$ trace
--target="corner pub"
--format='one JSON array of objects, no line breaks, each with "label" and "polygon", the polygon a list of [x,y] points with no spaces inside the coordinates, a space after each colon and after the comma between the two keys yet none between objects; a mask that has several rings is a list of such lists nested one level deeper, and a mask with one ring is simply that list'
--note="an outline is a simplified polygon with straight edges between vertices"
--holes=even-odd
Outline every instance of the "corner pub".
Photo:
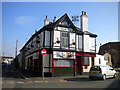
[{"label": "corner pub", "polygon": [[[96,39],[97,35],[89,32],[88,29],[88,17],[86,12],[82,11],[82,15],[80,16],[81,24],[81,28],[76,27],[72,22],[66,13],[60,18],[58,20],[55,16],[52,23],[51,21],[50,23],[48,16],[47,15],[44,21],[44,25],[39,31],[35,32],[22,48],[20,51],[19,55],[16,56],[18,65],[18,67],[24,70],[36,73],[42,74],[43,67],[44,65],[44,71],[45,75],[53,76],[72,75],[82,75],[83,73],[87,73],[92,65],[94,65],[96,54]],[[43,54],[42,56],[41,51],[42,49],[46,49],[47,53],[43,59]]]}]

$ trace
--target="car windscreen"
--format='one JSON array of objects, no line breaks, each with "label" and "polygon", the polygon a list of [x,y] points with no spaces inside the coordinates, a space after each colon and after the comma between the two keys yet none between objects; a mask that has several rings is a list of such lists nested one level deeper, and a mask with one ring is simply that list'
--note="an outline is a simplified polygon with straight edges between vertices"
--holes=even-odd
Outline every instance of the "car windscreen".
[{"label": "car windscreen", "polygon": [[99,66],[95,66],[91,67],[90,71],[100,71],[101,70]]}]

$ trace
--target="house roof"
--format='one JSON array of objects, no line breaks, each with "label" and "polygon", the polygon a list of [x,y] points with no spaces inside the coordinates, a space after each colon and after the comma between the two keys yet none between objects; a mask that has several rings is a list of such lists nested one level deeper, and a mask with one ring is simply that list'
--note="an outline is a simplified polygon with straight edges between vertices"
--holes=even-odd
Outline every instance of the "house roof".
[{"label": "house roof", "polygon": [[14,59],[14,57],[4,56],[0,57],[3,59],[3,58],[6,59]]},{"label": "house roof", "polygon": [[106,43],[100,46],[99,51],[98,53],[102,55],[106,54],[104,53],[109,53],[110,48],[111,49],[114,49],[120,51],[120,42],[110,42]]},{"label": "house roof", "polygon": [[87,31],[84,32],[85,35],[89,35],[91,37],[97,37],[97,35]]},{"label": "house roof", "polygon": [[[51,30],[55,27],[57,26],[66,27],[73,28],[73,30],[78,31],[80,29],[74,25],[66,13],[64,15],[55,22],[54,22],[43,27],[43,29]],[[64,20],[65,18],[67,21],[70,25],[71,26],[59,25],[59,23],[60,21]],[[81,33],[82,35],[82,32]]]},{"label": "house roof", "polygon": [[[23,47],[20,51],[31,41],[34,37],[44,30],[51,30],[49,31],[54,30],[52,29],[58,25],[62,27],[66,27],[73,28],[73,29],[77,34],[81,34],[82,36],[83,32],[79,30],[81,28],[76,27],[72,22],[66,13],[64,15],[55,22],[49,24],[42,27],[39,31],[32,35],[32,36]],[[70,26],[59,25],[59,22],[63,20],[66,19],[69,24],[70,22]]]},{"label": "house roof", "polygon": [[[91,36],[92,37],[97,37],[97,35],[95,34],[93,34],[89,32],[82,32],[80,28],[76,27],[72,22],[66,13],[64,15],[55,22],[49,24],[44,26],[37,32],[34,32],[36,33],[32,35],[32,36],[23,47],[20,51],[25,48],[25,47],[34,37],[40,33],[45,30],[49,30],[52,31],[54,27],[55,28],[57,26],[65,27],[72,28],[73,28],[73,29],[77,34],[81,35],[86,34]],[[61,25],[58,23],[64,20],[68,20],[67,21],[70,25],[69,26]]]}]

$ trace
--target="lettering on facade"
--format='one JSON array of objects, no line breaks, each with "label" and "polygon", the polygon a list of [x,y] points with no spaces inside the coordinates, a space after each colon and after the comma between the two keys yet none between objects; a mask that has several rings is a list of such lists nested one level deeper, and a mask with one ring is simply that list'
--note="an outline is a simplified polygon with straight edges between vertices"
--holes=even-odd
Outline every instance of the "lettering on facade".
[{"label": "lettering on facade", "polygon": [[75,52],[64,52],[58,51],[54,51],[53,53],[53,57],[56,58],[62,58],[75,59]]}]

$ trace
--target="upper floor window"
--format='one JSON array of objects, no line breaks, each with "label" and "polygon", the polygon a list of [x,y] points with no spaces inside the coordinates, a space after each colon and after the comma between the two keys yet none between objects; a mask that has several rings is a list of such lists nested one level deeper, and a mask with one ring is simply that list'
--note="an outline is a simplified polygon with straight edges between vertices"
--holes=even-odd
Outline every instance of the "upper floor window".
[{"label": "upper floor window", "polygon": [[62,48],[66,48],[70,45],[68,45],[68,41],[69,33],[67,32],[61,32],[61,46]]}]

